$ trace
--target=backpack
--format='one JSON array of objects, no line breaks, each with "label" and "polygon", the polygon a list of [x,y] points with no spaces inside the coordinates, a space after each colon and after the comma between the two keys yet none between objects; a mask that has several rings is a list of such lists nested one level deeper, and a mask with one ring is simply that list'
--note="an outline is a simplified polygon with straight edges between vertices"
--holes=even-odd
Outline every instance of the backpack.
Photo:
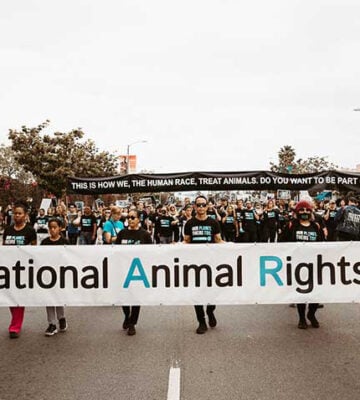
[{"label": "backpack", "polygon": [[360,234],[360,211],[357,207],[353,206],[347,206],[343,212],[339,222],[336,229],[340,232],[344,232],[355,236]]}]

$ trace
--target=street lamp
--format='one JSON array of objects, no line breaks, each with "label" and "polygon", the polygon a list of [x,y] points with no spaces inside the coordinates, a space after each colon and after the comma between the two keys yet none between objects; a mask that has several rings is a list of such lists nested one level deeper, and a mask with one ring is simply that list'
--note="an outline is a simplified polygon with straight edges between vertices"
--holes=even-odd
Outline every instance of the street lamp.
[{"label": "street lamp", "polygon": [[147,143],[147,140],[138,140],[140,141],[136,141],[131,143],[127,145],[127,158],[126,162],[127,160],[126,169],[126,174],[129,174],[129,161],[130,151],[130,147],[135,144],[142,143]]}]

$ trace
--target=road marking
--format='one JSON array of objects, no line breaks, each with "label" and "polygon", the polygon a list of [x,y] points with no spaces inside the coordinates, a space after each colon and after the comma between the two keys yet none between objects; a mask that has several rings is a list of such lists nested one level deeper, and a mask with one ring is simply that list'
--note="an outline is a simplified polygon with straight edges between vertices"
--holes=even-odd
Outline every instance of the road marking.
[{"label": "road marking", "polygon": [[178,367],[171,367],[169,373],[169,378],[168,389],[167,400],[180,400],[180,368]]}]

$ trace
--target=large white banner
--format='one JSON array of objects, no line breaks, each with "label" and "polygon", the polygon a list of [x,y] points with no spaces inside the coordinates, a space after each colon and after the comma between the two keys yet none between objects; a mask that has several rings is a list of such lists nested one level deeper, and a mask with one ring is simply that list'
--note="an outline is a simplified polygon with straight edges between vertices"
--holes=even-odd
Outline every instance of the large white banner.
[{"label": "large white banner", "polygon": [[27,306],[63,305],[75,306],[106,305],[162,305],[223,304],[260,304],[318,302],[360,302],[360,242],[333,242],[329,243],[289,243],[184,245],[92,246],[43,246],[1,247],[0,268],[0,306],[22,305]]}]

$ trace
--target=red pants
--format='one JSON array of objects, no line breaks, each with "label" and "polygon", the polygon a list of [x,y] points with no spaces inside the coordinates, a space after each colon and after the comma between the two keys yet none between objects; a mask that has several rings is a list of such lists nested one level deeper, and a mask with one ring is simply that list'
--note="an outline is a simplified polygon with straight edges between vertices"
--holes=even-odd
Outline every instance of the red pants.
[{"label": "red pants", "polygon": [[10,310],[12,317],[9,328],[9,332],[13,332],[20,333],[22,326],[24,317],[25,307],[10,307]]}]

